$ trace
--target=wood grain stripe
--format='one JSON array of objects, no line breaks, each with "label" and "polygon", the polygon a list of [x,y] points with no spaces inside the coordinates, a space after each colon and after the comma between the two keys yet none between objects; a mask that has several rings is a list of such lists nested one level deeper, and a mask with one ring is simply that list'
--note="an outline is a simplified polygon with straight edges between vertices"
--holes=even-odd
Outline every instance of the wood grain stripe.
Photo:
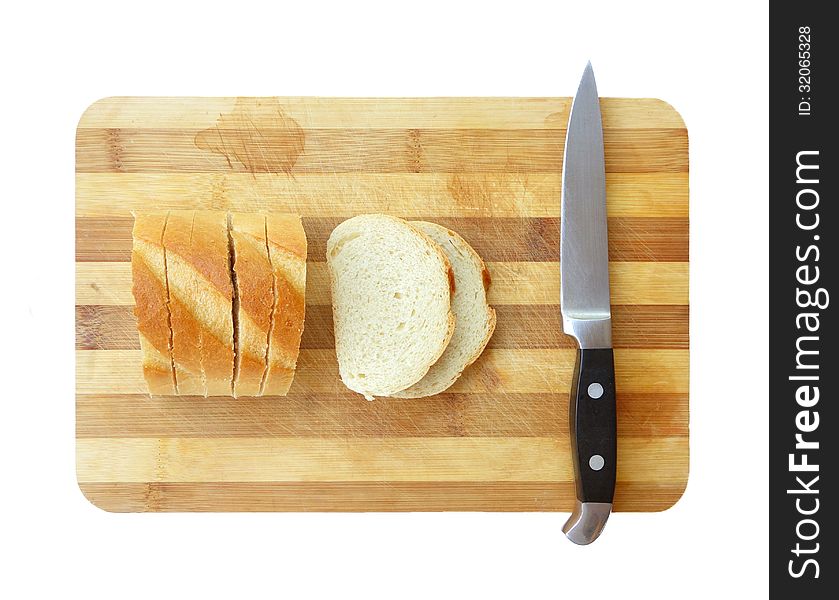
[{"label": "wood grain stripe", "polygon": [[[613,343],[615,348],[642,348],[687,349],[689,345],[689,311],[687,305],[653,306],[616,305],[612,308],[613,328]],[[575,348],[575,342],[563,333],[559,305],[501,305],[496,308],[498,324],[489,344],[488,348]],[[135,317],[130,306],[82,305],[76,307],[76,350],[119,350],[139,348]],[[308,306],[301,347],[305,349],[325,349],[334,348],[333,324],[331,307],[322,305]]]},{"label": "wood grain stripe", "polygon": [[[462,172],[533,173],[561,170],[565,131],[558,129],[371,129],[319,129],[297,130],[293,136],[282,130],[254,125],[247,156],[228,156],[200,148],[195,141],[201,130],[132,128],[78,129],[76,139],[76,171],[84,173],[107,172],[129,173],[212,172],[345,173],[349,172],[406,173]],[[624,173],[687,172],[687,131],[683,129],[604,129],[604,151],[607,171]],[[241,137],[241,132],[220,130],[220,136]],[[258,157],[280,157],[267,163]],[[281,159],[286,155],[294,155],[289,160]]]},{"label": "wood grain stripe", "polygon": [[[326,98],[304,97],[266,97],[247,99],[256,103],[273,104],[304,129],[329,128],[385,128],[402,127],[407,122],[418,128],[476,128],[489,126],[502,129],[566,128],[572,99],[568,97],[550,98],[506,97],[426,98]],[[81,116],[79,128],[180,128],[201,129],[215,126],[219,115],[233,113],[240,99],[235,97],[108,97],[95,102]],[[604,128],[684,128],[685,124],[673,107],[659,99],[600,98]],[[260,111],[254,110],[254,116],[258,119]]]},{"label": "wood grain stripe", "polygon": [[[225,483],[213,482],[178,483],[174,482],[109,483],[79,483],[81,491],[94,505],[111,512],[233,512],[316,511],[320,512],[373,511],[381,512],[400,511],[571,511],[575,500],[574,483],[568,482],[316,482]],[[672,506],[682,495],[686,482],[669,483],[618,481],[613,510],[620,512],[633,511],[662,511]]]},{"label": "wood grain stripe", "polygon": [[[488,349],[483,354],[450,389],[450,393],[488,394],[503,398],[505,394],[522,393],[568,393],[575,357],[575,350],[570,349]],[[618,388],[625,393],[670,393],[683,394],[688,392],[689,353],[685,350],[617,349],[615,355]],[[78,394],[146,394],[146,386],[142,376],[139,350],[78,350],[76,354],[76,389]],[[345,389],[339,378],[333,350],[301,350],[294,382],[290,394],[341,394]]]},{"label": "wood grain stripe", "polygon": [[[619,305],[688,305],[688,262],[611,262],[610,267],[612,302]],[[557,304],[559,300],[559,264],[552,262],[492,262],[487,265],[492,277],[489,298],[490,305],[534,305]],[[76,305],[132,305],[130,263],[85,262],[76,264]],[[311,262],[307,264],[307,305],[330,305],[328,275],[325,263]]]},{"label": "wood grain stripe", "polygon": [[[560,222],[558,218],[507,218],[418,216],[418,220],[432,221],[457,232],[469,242],[486,262],[546,262],[558,259]],[[645,261],[683,262],[688,260],[688,220],[684,218],[630,217],[614,217],[609,219],[609,256],[611,261]],[[78,217],[76,221],[76,262],[124,262],[130,260],[133,219],[129,217]],[[340,217],[303,217],[310,250],[308,257],[310,261],[324,262],[326,241],[334,228],[344,219]]]},{"label": "wood grain stripe", "polygon": [[[78,438],[101,437],[308,437],[355,439],[361,437],[568,437],[568,396],[564,394],[509,394],[502,397],[489,394],[442,394],[416,402],[390,400],[369,402],[347,390],[330,394],[309,394],[283,398],[250,398],[150,397],[146,395],[78,395],[76,402],[76,434]],[[688,432],[688,398],[686,394],[650,393],[620,393],[618,399],[618,434],[622,437],[686,436]]]},{"label": "wood grain stripe", "polygon": [[[380,482],[441,481],[499,481],[556,482],[573,480],[573,470],[567,440],[547,437],[509,438],[356,438],[352,439],[259,437],[252,438],[77,438],[77,478],[80,483],[111,482],[328,482],[351,481]],[[618,440],[618,481],[680,483],[687,468],[687,455],[677,450],[687,441],[684,437],[657,437],[653,439],[622,438]]]},{"label": "wood grain stripe", "polygon": [[[560,170],[546,173],[338,173],[281,175],[260,173],[76,173],[77,217],[127,217],[130,210],[147,210],[151,204],[159,209],[226,209],[243,212],[291,212],[306,215],[327,215],[344,218],[364,212],[387,212],[410,218],[429,217],[474,217],[477,213],[486,218],[555,217],[560,214],[561,184]],[[688,217],[688,173],[607,173],[607,209],[609,217]]]}]

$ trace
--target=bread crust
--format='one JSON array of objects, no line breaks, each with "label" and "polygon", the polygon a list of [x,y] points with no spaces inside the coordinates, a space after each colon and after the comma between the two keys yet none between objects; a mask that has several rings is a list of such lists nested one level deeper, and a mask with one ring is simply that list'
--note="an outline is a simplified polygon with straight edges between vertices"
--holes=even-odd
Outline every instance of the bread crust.
[{"label": "bread crust", "polygon": [[169,218],[163,241],[166,252],[166,262],[170,280],[169,293],[173,346],[173,357],[179,395],[207,395],[207,389],[202,370],[200,349],[201,327],[194,318],[192,308],[177,292],[183,266],[189,269],[191,253],[190,247],[193,229],[193,222],[196,211],[170,211]]},{"label": "bread crust", "polygon": [[[480,277],[484,293],[483,300],[486,312],[487,327],[484,335],[477,347],[468,357],[456,373],[441,383],[432,384],[424,378],[408,388],[393,394],[394,397],[413,398],[432,396],[447,389],[460,377],[467,367],[474,363],[481,355],[495,330],[497,319],[495,310],[487,304],[486,294],[491,283],[491,277],[484,261],[465,239],[453,231],[434,223],[418,221],[412,221],[412,225],[418,228],[423,227],[435,230],[441,235],[448,235],[456,240],[458,250],[466,251]],[[439,247],[438,242],[429,237]],[[433,371],[433,364],[429,371]]]},{"label": "bread crust", "polygon": [[165,278],[165,261],[162,243],[162,237],[166,226],[167,212],[145,214],[135,217],[132,252],[132,289],[135,302],[134,308],[140,340],[144,376],[151,395],[175,395],[176,391],[170,344],[168,299]]},{"label": "bread crust", "polygon": [[412,225],[408,220],[404,222],[410,227],[430,245],[435,251],[443,262],[449,287],[449,307],[448,330],[439,352],[427,369],[426,373],[440,357],[445,352],[454,333],[456,325],[456,317],[451,309],[451,305],[456,289],[456,281],[454,271],[450,261],[446,254],[432,238],[416,226]]},{"label": "bread crust", "polygon": [[268,255],[266,237],[266,219],[264,215],[248,213],[230,213],[230,233],[235,249],[234,269],[238,296],[238,337],[233,396],[261,396],[262,385],[267,367],[267,352],[272,310],[274,305],[273,272]]},{"label": "bread crust", "polygon": [[300,217],[296,215],[266,215],[268,255],[272,267],[274,279],[274,305],[268,351],[268,360],[263,391],[264,395],[286,395],[292,383],[305,323],[305,298],[307,241]]},{"label": "bread crust", "polygon": [[196,271],[212,284],[216,293],[197,300],[204,304],[204,309],[213,313],[209,318],[223,325],[216,330],[206,327],[201,327],[201,362],[207,387],[207,396],[231,396],[233,391],[234,357],[233,326],[233,285],[231,277],[231,263],[227,216],[227,212],[217,211],[197,211],[194,223],[194,229],[191,246],[191,261]]}]

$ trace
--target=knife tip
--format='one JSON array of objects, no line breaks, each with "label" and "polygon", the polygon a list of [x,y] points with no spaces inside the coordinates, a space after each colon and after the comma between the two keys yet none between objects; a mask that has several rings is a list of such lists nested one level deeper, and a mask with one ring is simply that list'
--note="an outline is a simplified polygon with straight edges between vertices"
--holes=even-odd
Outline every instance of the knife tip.
[{"label": "knife tip", "polygon": [[587,63],[579,84],[577,92],[577,96],[581,95],[581,93],[589,89],[589,87],[594,96],[597,96],[595,79],[591,62],[590,59]]}]

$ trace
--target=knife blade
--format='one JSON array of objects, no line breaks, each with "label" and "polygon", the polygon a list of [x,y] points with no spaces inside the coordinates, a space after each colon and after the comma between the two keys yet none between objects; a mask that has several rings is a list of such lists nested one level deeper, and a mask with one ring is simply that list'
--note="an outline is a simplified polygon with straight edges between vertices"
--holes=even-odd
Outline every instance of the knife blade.
[{"label": "knife blade", "polygon": [[572,105],[567,129],[562,172],[561,229],[560,241],[561,309],[564,332],[577,340],[578,347],[570,394],[570,434],[575,475],[576,505],[562,532],[575,544],[589,544],[599,536],[611,512],[615,486],[617,450],[615,378],[611,331],[604,145],[599,99],[590,61],[585,69]]}]

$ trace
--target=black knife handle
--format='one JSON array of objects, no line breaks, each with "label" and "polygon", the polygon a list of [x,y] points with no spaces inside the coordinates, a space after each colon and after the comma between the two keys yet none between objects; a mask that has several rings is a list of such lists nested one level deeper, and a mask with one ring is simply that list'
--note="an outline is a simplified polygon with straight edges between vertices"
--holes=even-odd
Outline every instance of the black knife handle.
[{"label": "black knife handle", "polygon": [[569,420],[573,462],[576,476],[576,497],[581,502],[612,503],[615,489],[617,452],[615,380],[613,349],[578,349],[571,388]]}]

